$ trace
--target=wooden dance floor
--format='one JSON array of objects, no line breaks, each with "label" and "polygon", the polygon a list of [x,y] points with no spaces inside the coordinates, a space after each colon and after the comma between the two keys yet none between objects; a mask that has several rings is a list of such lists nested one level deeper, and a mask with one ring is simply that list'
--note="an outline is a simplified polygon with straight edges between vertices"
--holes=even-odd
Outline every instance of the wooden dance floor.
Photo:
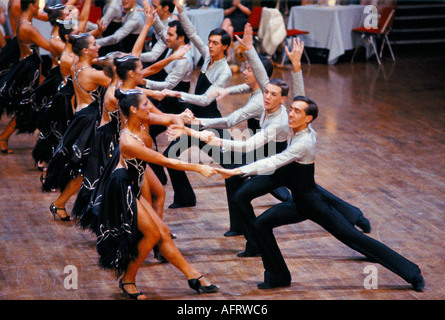
[{"label": "wooden dance floor", "polygon": [[[417,293],[401,278],[379,265],[367,260],[360,254],[345,246],[319,226],[309,221],[276,229],[275,234],[292,275],[292,287],[268,290],[257,290],[257,283],[263,280],[263,266],[260,258],[239,258],[235,255],[244,249],[244,237],[223,237],[229,225],[224,183],[215,177],[207,179],[195,173],[188,174],[197,196],[197,207],[180,209],[167,209],[173,198],[170,181],[165,187],[167,194],[164,219],[177,236],[175,242],[189,262],[221,289],[217,294],[199,295],[189,288],[185,276],[171,265],[158,263],[151,253],[142,266],[137,279],[138,288],[153,300],[439,300],[445,299],[445,201],[445,61],[443,57],[427,50],[416,53],[396,51],[397,63],[386,57],[381,67],[373,59],[368,62],[303,65],[306,93],[320,105],[320,115],[313,125],[318,134],[316,169],[316,180],[321,186],[361,209],[372,225],[370,236],[384,243],[420,266],[427,285],[423,293]],[[94,236],[76,226],[76,222],[54,221],[48,207],[59,194],[40,192],[39,172],[34,167],[31,155],[37,136],[36,135],[12,135],[8,146],[16,152],[11,155],[0,154],[0,300],[127,300],[120,290],[114,275],[99,268]],[[243,95],[222,100],[219,108],[224,115],[245,104],[249,96]],[[364,285],[367,274],[363,271],[369,265],[376,266],[378,289],[366,289]],[[258,215],[279,201],[268,195],[254,201],[255,210]],[[283,69],[276,69],[274,76],[290,80],[290,64]],[[238,84],[244,80],[236,73],[231,84]],[[77,288],[69,281],[77,270]],[[4,128],[9,119],[2,117],[0,131]],[[69,214],[74,201],[73,197],[66,206]],[[167,146],[167,140],[161,137],[161,150]]]}]

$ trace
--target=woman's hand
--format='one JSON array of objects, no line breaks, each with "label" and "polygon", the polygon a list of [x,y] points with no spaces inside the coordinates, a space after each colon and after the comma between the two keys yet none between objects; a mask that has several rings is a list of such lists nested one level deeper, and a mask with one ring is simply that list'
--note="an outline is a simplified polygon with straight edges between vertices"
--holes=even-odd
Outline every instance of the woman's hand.
[{"label": "woman's hand", "polygon": [[200,165],[199,171],[198,172],[205,177],[210,177],[216,174],[217,173],[215,169],[207,165]]},{"label": "woman's hand", "polygon": [[193,112],[189,109],[187,108],[186,110],[179,115],[184,123],[189,124],[193,123],[192,122],[195,118]]},{"label": "woman's hand", "polygon": [[168,89],[164,89],[161,91],[164,96],[169,97],[174,97],[179,98],[181,97],[181,93],[180,91],[176,91]]},{"label": "woman's hand", "polygon": [[199,139],[209,144],[214,138],[216,138],[215,134],[214,133],[210,131],[204,130],[199,132]]},{"label": "woman's hand", "polygon": [[215,168],[215,171],[222,176],[216,180],[219,181],[224,179],[227,179],[233,176],[243,174],[241,170],[237,168],[235,169],[229,169],[219,168]]},{"label": "woman's hand", "polygon": [[166,133],[169,141],[171,141],[175,140],[181,136],[181,135],[186,134],[186,132],[183,125],[173,124],[168,127]]}]

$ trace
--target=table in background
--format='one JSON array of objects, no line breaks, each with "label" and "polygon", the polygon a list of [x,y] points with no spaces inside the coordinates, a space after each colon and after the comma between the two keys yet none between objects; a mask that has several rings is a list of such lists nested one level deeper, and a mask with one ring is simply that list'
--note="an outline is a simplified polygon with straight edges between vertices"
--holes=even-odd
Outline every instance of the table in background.
[{"label": "table in background", "polygon": [[299,36],[302,41],[304,41],[306,47],[329,49],[328,64],[335,64],[340,56],[344,54],[345,51],[353,49],[360,44],[360,36],[353,34],[352,29],[357,28],[362,26],[366,14],[364,12],[365,5],[341,5],[329,6],[309,5],[293,6],[289,12],[288,29],[296,29],[309,31],[309,34]]}]

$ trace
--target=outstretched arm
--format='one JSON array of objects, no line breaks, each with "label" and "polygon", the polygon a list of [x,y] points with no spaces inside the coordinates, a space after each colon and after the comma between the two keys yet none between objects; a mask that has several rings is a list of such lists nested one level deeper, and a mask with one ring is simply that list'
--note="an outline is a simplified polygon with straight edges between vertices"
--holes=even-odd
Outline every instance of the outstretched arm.
[{"label": "outstretched arm", "polygon": [[169,168],[177,170],[186,171],[193,171],[198,172],[202,175],[206,177],[210,177],[216,173],[215,169],[209,166],[193,163],[189,163],[176,159],[171,159],[166,157],[160,153],[144,146],[124,132],[121,136],[120,145],[120,151],[122,155],[128,158],[137,158],[144,161],[151,163],[160,165]]},{"label": "outstretched arm", "polygon": [[[181,46],[177,51],[176,51],[169,56],[164,59],[161,60],[144,69],[143,70],[143,77],[147,77],[160,71],[171,62],[175,60],[184,59],[184,55],[190,50],[191,46],[189,44]],[[145,85],[148,87],[150,86]]]},{"label": "outstretched arm", "polygon": [[150,29],[153,25],[156,19],[155,13],[155,9],[148,4],[144,4],[145,23],[133,47],[131,54],[139,58],[141,54],[144,46],[147,34]]},{"label": "outstretched arm", "polygon": [[245,55],[251,67],[257,81],[263,93],[266,86],[270,80],[264,67],[253,45],[253,30],[250,23],[246,23],[244,30],[244,35],[242,39],[239,36],[235,35],[237,39],[246,49]]},{"label": "outstretched arm", "polygon": [[304,49],[304,43],[298,38],[293,38],[293,46],[291,52],[287,46],[285,48],[286,53],[290,60],[292,64],[293,68],[292,72],[293,92],[293,96],[304,96],[305,92],[303,79],[301,67],[301,59]]}]

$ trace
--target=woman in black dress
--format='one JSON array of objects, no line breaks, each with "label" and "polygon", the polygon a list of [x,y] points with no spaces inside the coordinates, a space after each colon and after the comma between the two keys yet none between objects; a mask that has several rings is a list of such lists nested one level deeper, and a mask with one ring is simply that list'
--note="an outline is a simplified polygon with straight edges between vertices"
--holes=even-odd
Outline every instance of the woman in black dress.
[{"label": "woman in black dress", "polygon": [[79,35],[70,35],[69,38],[74,54],[78,57],[78,61],[73,64],[71,72],[76,100],[76,107],[74,117],[59,144],[55,153],[48,166],[45,181],[42,188],[44,192],[59,188],[62,194],[49,206],[54,218],[57,214],[63,221],[69,221],[70,217],[66,213],[65,204],[80,188],[83,174],[87,164],[96,129],[100,121],[101,106],[99,88],[104,88],[109,86],[111,79],[105,75],[103,71],[92,68],[93,62],[98,56],[99,47],[96,43],[94,36],[86,32]]},{"label": "woman in black dress", "polygon": [[17,29],[17,41],[20,52],[20,58],[17,64],[9,70],[7,74],[0,79],[0,115],[6,114],[12,118],[0,136],[0,149],[2,153],[8,154],[13,152],[8,147],[8,143],[9,139],[16,130],[16,117],[25,111],[20,103],[22,100],[30,97],[39,84],[41,59],[34,46],[40,47],[46,50],[50,51],[49,43],[32,24],[32,19],[38,16],[39,9],[37,0],[23,0],[21,3],[22,14],[18,22]]},{"label": "woman in black dress", "polygon": [[114,151],[118,146],[118,138],[120,133],[122,120],[115,96],[115,91],[121,81],[117,75],[114,64],[114,59],[125,55],[125,53],[119,52],[111,52],[104,57],[98,59],[98,65],[111,80],[110,84],[105,92],[100,123],[96,131],[93,143],[92,142],[90,157],[83,176],[82,184],[73,207],[72,215],[76,217],[80,217],[85,213],[91,200],[93,192],[106,165],[113,155]]},{"label": "woman in black dress", "polygon": [[153,141],[142,124],[146,122],[148,118],[155,116],[150,113],[152,105],[142,91],[135,89],[125,91],[116,90],[116,96],[119,100],[120,110],[127,120],[121,131],[119,148],[120,154],[118,163],[110,175],[108,179],[100,181],[104,184],[99,211],[99,232],[96,245],[100,258],[99,263],[102,268],[115,270],[117,276],[122,276],[119,282],[120,288],[133,299],[142,299],[147,298],[136,289],[135,278],[141,264],[156,244],[164,257],[173,265],[186,275],[190,287],[199,292],[209,293],[218,291],[218,287],[214,285],[200,275],[198,271],[188,264],[172,240],[169,228],[156,213],[147,201],[140,196],[147,163],[153,163],[179,170],[196,171],[206,177],[212,176],[216,172],[210,166],[196,164],[191,164],[178,160],[168,159],[161,154],[153,150]]}]

